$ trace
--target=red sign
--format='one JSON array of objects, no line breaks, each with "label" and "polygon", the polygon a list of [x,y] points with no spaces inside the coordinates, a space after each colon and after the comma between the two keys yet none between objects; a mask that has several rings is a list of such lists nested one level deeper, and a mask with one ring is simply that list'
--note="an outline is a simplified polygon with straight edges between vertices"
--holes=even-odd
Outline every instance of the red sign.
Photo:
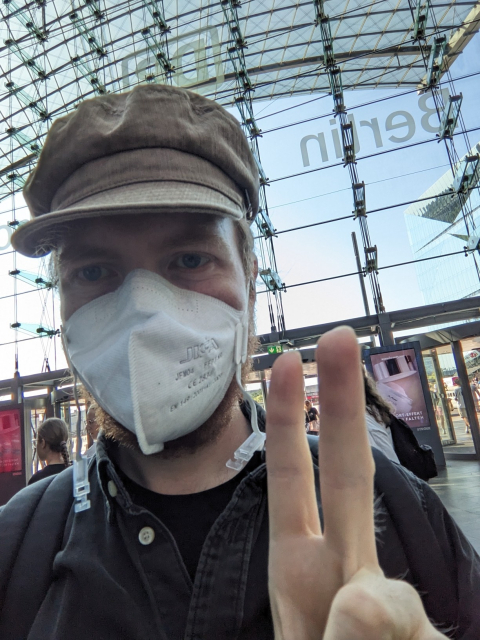
[{"label": "red sign", "polygon": [[21,425],[20,418],[20,412],[18,409],[0,410],[0,473],[18,472],[22,470]]}]

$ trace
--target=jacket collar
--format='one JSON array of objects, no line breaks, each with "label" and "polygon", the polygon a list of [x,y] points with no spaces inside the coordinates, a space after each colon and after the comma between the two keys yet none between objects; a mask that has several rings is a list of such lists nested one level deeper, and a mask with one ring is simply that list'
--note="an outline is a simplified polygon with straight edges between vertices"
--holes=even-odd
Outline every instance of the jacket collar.
[{"label": "jacket collar", "polygon": [[[97,439],[96,448],[96,469],[99,486],[105,499],[108,520],[112,522],[115,505],[117,502],[127,511],[131,513],[137,513],[140,509],[133,502],[121,479],[113,461],[115,450],[119,445],[115,442],[106,438],[102,432]],[[266,416],[265,412],[261,406],[257,404],[257,408],[258,424],[261,431],[265,431],[266,423]],[[248,403],[242,401],[241,409],[246,418],[250,421],[250,408]],[[257,474],[255,471],[253,474],[259,481],[264,475],[264,473]],[[265,449],[262,452],[262,463],[265,463]],[[90,465],[94,467],[94,461]]]}]

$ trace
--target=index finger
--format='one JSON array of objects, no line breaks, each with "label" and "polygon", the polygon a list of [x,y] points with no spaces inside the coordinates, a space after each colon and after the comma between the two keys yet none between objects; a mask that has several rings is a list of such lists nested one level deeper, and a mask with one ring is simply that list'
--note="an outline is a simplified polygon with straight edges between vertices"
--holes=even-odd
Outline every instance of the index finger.
[{"label": "index finger", "polygon": [[316,498],[312,460],[305,432],[304,417],[304,386],[301,356],[296,351],[282,354],[273,365],[269,393],[267,398],[266,441],[266,460],[267,466],[270,533],[272,539],[283,534],[304,534],[308,533],[316,535],[320,534],[320,523]]},{"label": "index finger", "polygon": [[373,488],[374,464],[368,439],[365,420],[365,392],[360,352],[354,331],[348,327],[340,327],[324,335],[319,341],[316,355],[318,371],[321,418],[319,450],[320,484],[325,522],[324,533],[328,544],[334,546],[349,564],[347,571],[351,575],[362,566],[378,565],[374,533]]}]

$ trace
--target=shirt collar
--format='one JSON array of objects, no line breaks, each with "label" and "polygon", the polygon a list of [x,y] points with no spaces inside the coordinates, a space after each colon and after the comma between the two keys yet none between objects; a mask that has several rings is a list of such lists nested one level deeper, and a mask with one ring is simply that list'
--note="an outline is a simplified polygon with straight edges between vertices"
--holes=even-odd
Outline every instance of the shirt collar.
[{"label": "shirt collar", "polygon": [[[98,481],[106,502],[108,520],[111,521],[115,503],[119,503],[123,508],[132,513],[140,510],[132,501],[118,473],[112,458],[112,454],[119,445],[115,442],[109,439],[101,432],[96,442],[96,464]],[[265,431],[266,414],[262,407],[257,404],[257,408],[258,424],[261,431]],[[241,408],[246,418],[250,421],[250,408],[249,403],[241,402]],[[259,473],[253,472],[253,475],[260,480],[265,474],[261,472]],[[265,463],[265,449],[262,452],[262,463]]]},{"label": "shirt collar", "polygon": [[115,504],[119,504],[128,511],[138,511],[131,499],[118,473],[112,458],[112,454],[119,445],[115,442],[106,438],[102,432],[97,439],[96,456],[96,468],[99,485],[105,499],[107,507],[107,514],[110,522],[112,518]]}]

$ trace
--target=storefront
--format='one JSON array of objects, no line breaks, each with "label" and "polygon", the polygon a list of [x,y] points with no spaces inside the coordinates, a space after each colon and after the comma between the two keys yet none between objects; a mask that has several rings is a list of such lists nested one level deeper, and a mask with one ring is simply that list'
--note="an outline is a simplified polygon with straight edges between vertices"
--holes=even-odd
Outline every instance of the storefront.
[{"label": "storefront", "polygon": [[[457,341],[422,351],[428,378],[439,431],[447,458],[456,459],[473,459],[476,455],[474,436],[474,431],[478,423],[478,416],[480,412],[480,337],[473,336]],[[456,347],[457,356],[461,353],[466,375],[468,376],[468,385],[465,385],[459,373],[455,356],[453,351]]]}]

